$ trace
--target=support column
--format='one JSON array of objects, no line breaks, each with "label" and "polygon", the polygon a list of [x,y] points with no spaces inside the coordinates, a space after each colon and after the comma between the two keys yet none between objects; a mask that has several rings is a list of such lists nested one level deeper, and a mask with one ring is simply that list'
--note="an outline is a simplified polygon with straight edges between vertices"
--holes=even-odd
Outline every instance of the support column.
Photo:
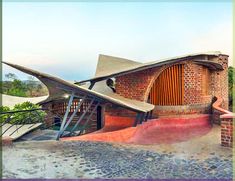
[{"label": "support column", "polygon": [[77,122],[72,129],[70,134],[72,134],[75,130],[79,124],[86,114],[95,100],[95,99],[94,97],[86,109],[83,113],[79,118]]},{"label": "support column", "polygon": [[74,96],[74,92],[73,91],[70,97],[66,111],[64,116],[63,119],[60,129],[57,136],[57,140],[59,140],[60,136],[62,135],[64,126],[66,122],[70,109],[70,107],[71,107]]},{"label": "support column", "polygon": [[77,106],[72,115],[71,115],[69,119],[65,125],[62,129],[62,135],[63,133],[69,125],[73,119],[76,114],[78,110],[81,106],[82,104],[85,100],[87,96],[84,96]]}]

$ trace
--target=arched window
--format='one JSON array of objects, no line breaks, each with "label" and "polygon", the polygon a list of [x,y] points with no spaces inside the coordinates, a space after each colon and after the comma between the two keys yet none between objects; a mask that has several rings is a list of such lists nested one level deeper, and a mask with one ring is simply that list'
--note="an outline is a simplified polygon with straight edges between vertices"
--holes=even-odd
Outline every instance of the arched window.
[{"label": "arched window", "polygon": [[177,64],[179,65],[174,65],[170,67],[163,71],[155,81],[150,91],[149,97],[149,101],[151,104],[158,105],[183,105],[184,99],[184,76],[184,65],[182,64]]}]

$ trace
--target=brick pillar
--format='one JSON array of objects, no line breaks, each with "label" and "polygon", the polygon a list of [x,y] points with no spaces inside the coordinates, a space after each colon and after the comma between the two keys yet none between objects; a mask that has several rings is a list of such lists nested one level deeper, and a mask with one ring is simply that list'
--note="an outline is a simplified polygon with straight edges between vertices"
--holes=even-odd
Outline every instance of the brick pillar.
[{"label": "brick pillar", "polygon": [[211,75],[211,79],[212,93],[213,96],[220,97],[223,99],[223,102],[221,106],[223,109],[228,110],[228,101],[229,103],[228,96],[228,56],[226,55],[220,55],[220,56],[213,59],[211,59],[211,60],[221,64],[222,65],[224,70],[220,71],[213,71]]},{"label": "brick pillar", "polygon": [[231,117],[225,117],[221,116],[221,145],[227,147],[233,147],[233,118]]}]

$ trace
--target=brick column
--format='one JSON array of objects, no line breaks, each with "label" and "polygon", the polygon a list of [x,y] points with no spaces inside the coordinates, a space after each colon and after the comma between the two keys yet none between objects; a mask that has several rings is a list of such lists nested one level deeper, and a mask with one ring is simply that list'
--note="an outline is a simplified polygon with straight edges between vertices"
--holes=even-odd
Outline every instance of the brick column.
[{"label": "brick column", "polygon": [[222,115],[221,118],[221,145],[227,147],[233,147],[233,122],[234,116],[228,116]]},{"label": "brick column", "polygon": [[223,104],[222,102],[221,108],[228,110],[228,56],[226,55],[220,55],[220,56],[210,60],[221,64],[222,65],[224,70],[220,71],[213,71],[211,74],[211,81],[212,95],[217,97],[221,97],[223,100]]}]

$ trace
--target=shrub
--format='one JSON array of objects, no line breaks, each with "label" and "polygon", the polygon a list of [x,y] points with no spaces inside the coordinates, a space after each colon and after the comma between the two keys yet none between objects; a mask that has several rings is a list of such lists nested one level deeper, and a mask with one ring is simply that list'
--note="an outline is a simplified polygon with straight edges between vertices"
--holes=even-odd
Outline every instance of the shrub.
[{"label": "shrub", "polygon": [[[10,114],[12,115],[10,122],[12,124],[16,123],[21,124],[29,124],[34,123],[43,122],[46,114],[44,111],[40,110],[34,110],[36,111],[26,112],[15,112],[14,114]],[[25,102],[21,104],[16,104],[12,110],[9,108],[5,106],[1,106],[1,112],[12,111],[33,110],[31,109],[40,109],[40,106],[37,105],[29,102]],[[5,121],[8,118],[9,114],[5,114],[1,115],[1,122]]]},{"label": "shrub", "polygon": [[[6,112],[10,111],[10,108],[6,106],[0,106],[0,113]],[[6,114],[1,114],[0,117],[0,123],[4,122],[8,117],[10,115]]]}]

